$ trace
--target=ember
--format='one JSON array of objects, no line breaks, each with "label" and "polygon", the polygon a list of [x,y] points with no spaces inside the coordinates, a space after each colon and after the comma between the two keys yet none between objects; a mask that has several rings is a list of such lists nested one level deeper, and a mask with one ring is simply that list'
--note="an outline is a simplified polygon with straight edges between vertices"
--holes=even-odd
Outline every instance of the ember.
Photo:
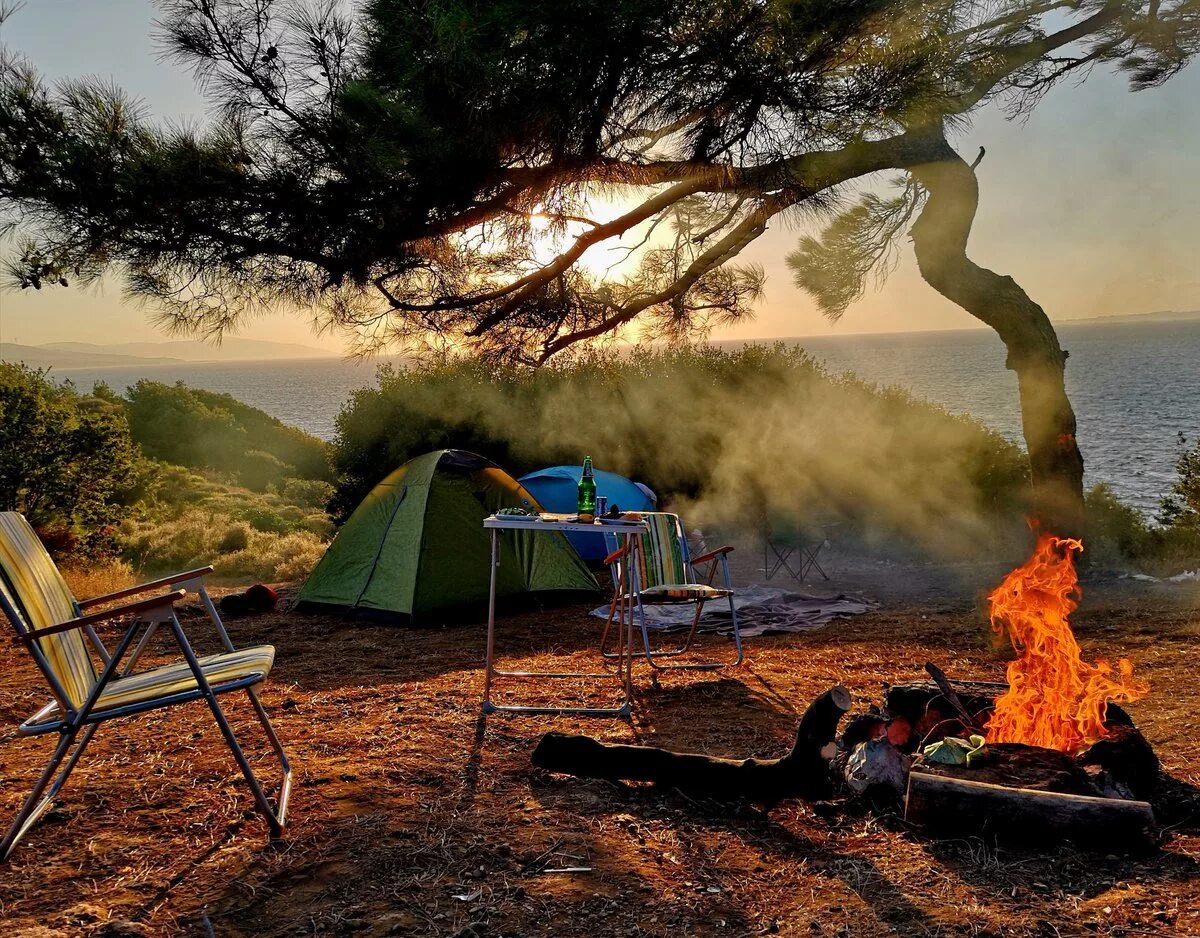
[{"label": "ember", "polygon": [[1024,743],[1073,754],[1110,734],[1104,723],[1108,701],[1133,701],[1148,692],[1148,684],[1133,680],[1131,662],[1120,658],[1116,671],[1102,659],[1092,665],[1082,660],[1080,649],[1069,624],[1069,614],[1077,607],[1080,595],[1074,555],[1083,550],[1081,541],[1042,533],[1030,560],[1010,573],[989,596],[991,626],[998,635],[1006,635],[1019,655],[1007,668],[1008,690],[997,698],[987,729],[987,741]]}]

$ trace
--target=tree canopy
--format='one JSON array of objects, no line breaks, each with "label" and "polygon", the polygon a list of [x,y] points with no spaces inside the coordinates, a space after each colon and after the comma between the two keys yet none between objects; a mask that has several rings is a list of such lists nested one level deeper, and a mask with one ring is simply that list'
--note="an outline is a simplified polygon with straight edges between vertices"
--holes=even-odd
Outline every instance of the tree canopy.
[{"label": "tree canopy", "polygon": [[[94,81],[44,82],[29,64],[7,51],[0,72],[0,207],[21,237],[7,264],[10,281],[26,289],[93,280],[112,270],[172,326],[216,334],[264,308],[318,308],[322,323],[355,331],[363,348],[448,341],[534,363],[637,320],[654,334],[683,335],[747,313],[762,289],[763,270],[735,259],[779,215],[833,211],[825,238],[804,240],[793,257],[799,281],[835,316],[854,298],[926,195],[920,179],[907,181],[895,198],[848,199],[847,184],[886,170],[910,170],[953,155],[943,133],[993,99],[1019,113],[1059,80],[1102,64],[1122,69],[1136,89],[1160,84],[1184,66],[1200,41],[1198,0],[367,0],[354,12],[336,0],[160,0],[163,52],[194,71],[215,109],[201,129],[153,121],[122,92]],[[619,245],[626,261],[605,276],[580,261],[597,245]]]}]

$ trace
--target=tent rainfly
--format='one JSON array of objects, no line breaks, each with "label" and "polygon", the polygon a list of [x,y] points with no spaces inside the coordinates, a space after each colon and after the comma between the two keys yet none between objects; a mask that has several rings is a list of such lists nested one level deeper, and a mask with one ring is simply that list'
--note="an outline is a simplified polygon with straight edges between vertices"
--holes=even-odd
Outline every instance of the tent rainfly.
[{"label": "tent rainfly", "polygon": [[[349,517],[298,595],[301,608],[330,607],[417,624],[479,612],[486,607],[489,583],[490,534],[481,526],[485,517],[507,507],[543,510],[530,493],[502,469],[481,456],[461,450],[440,450],[411,459],[380,482]],[[570,591],[595,593],[600,587],[562,533],[514,531],[501,534],[497,597],[511,598],[530,593]]]}]

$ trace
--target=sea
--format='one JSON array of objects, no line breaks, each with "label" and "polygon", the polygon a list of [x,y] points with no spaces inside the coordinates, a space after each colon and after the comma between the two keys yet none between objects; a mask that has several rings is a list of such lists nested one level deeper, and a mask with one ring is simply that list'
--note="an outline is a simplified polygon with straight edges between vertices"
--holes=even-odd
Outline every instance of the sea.
[{"label": "sea", "polygon": [[[1058,324],[1060,339],[1070,354],[1067,376],[1068,390],[1078,417],[1078,438],[1085,459],[1087,484],[1106,482],[1125,501],[1152,518],[1175,477],[1175,466],[1184,444],[1194,446],[1200,436],[1200,318],[1191,320],[1105,323],[1100,321]],[[956,331],[824,336],[778,340],[801,345],[835,372],[847,371],[875,384],[898,386],[956,412],[971,414],[1010,439],[1021,440],[1016,377],[1004,367],[1004,346],[991,330]],[[375,385],[379,360],[359,362],[331,358],[258,362],[157,364],[89,369],[55,369],[53,374],[85,390],[101,380],[119,392],[141,378],[186,384],[229,394],[321,438],[333,439],[337,414],[355,390]]]}]

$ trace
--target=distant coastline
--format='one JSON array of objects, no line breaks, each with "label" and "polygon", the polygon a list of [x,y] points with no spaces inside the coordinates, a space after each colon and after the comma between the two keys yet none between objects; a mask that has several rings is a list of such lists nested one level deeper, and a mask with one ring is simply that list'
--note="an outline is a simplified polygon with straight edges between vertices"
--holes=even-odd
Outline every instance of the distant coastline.
[{"label": "distant coastline", "polygon": [[1135,313],[1110,314],[1057,320],[1055,324],[1094,323],[1143,322],[1153,321],[1164,322],[1173,322],[1200,319],[1200,309],[1179,311],[1169,310]]},{"label": "distant coastline", "polygon": [[339,359],[339,354],[307,345],[230,337],[217,346],[197,340],[181,340],[154,342],[133,342],[101,345],[81,342],[57,342],[31,346],[5,342],[0,344],[0,360],[24,363],[33,368],[80,369],[178,364],[221,364],[271,361]]},{"label": "distant coastline", "polygon": [[[106,344],[75,342],[56,342],[37,345],[26,345],[7,342],[0,343],[0,360],[23,363],[31,367],[64,370],[135,367],[158,365],[230,364],[235,363],[342,360],[342,354],[308,345],[229,337],[218,346],[198,340],[176,340]],[[1200,309],[1188,310],[1163,310],[1139,313],[1111,314],[1056,320],[1057,326],[1141,324],[1200,320]],[[714,340],[713,345],[728,346],[782,342],[805,344],[814,339],[893,336],[986,331],[986,327],[980,326],[947,330],[900,330],[871,333],[831,333],[819,335],[767,337]]]}]

